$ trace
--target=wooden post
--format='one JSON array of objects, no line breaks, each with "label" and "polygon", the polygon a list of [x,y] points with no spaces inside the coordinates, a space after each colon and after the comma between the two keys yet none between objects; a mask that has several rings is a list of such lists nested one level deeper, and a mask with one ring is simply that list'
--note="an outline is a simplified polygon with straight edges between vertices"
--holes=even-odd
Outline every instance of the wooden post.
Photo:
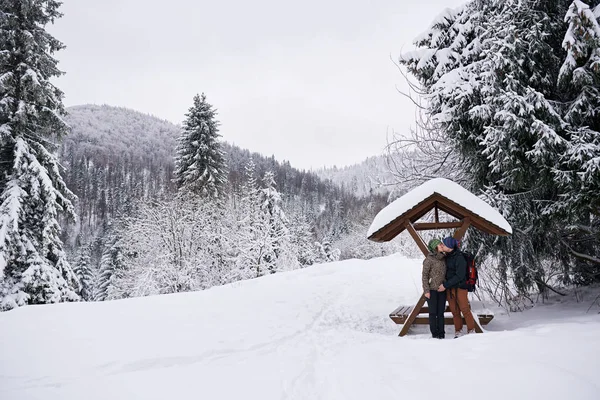
[{"label": "wooden post", "polygon": [[401,337],[405,336],[407,334],[410,327],[413,323],[414,321],[421,311],[426,300],[426,297],[422,294],[421,297],[416,305],[413,309],[410,315],[404,324],[402,329],[399,335]]},{"label": "wooden post", "polygon": [[435,204],[435,222],[438,223],[439,223],[439,218],[437,202]]},{"label": "wooden post", "polygon": [[476,314],[474,315],[473,315],[475,323],[475,329],[476,333],[483,333],[483,328],[482,330],[481,324],[479,318],[477,314]]},{"label": "wooden post", "polygon": [[471,218],[466,216],[463,220],[463,224],[455,233],[453,237],[458,240],[461,240],[464,236],[471,222]]},{"label": "wooden post", "polygon": [[416,230],[414,228],[410,220],[408,220],[404,223],[406,228],[417,244],[422,252],[425,256],[426,258],[429,253],[427,246]]},{"label": "wooden post", "polygon": [[[410,327],[414,321],[421,311],[426,301],[426,297],[422,294],[419,300],[404,324],[399,336],[404,336],[407,334]],[[427,246],[416,230],[414,228],[409,219],[405,223],[406,228],[417,244],[421,250],[423,254],[427,257],[429,253]]]}]

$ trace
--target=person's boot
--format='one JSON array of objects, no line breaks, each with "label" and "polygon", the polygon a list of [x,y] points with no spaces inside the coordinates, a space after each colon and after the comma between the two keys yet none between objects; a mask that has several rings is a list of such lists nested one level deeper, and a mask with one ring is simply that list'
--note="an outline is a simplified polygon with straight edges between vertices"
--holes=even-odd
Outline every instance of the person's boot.
[{"label": "person's boot", "polygon": [[476,330],[474,329],[470,329],[472,330],[468,330],[467,334],[471,334],[476,333]]},{"label": "person's boot", "polygon": [[461,329],[460,331],[456,331],[454,337],[455,339],[460,337],[464,335],[463,331]]}]

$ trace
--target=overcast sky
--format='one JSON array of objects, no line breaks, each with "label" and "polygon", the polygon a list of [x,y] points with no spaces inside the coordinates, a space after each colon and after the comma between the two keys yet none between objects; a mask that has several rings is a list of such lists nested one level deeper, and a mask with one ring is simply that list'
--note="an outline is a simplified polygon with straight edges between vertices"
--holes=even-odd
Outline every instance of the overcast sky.
[{"label": "overcast sky", "polygon": [[294,167],[305,168],[352,164],[381,152],[386,143],[386,134],[391,131],[406,132],[414,121],[414,107],[395,90],[403,85],[403,79],[390,59],[397,59],[402,49],[410,48],[413,38],[427,28],[434,17],[445,8],[460,5],[464,0],[376,0],[372,1],[336,0],[305,0],[301,1],[267,0],[244,1],[240,0],[201,1],[191,0],[65,0],[61,10],[65,15],[49,30],[68,47],[57,54],[61,69],[68,73],[56,83],[65,93],[66,106],[90,103],[129,107],[180,124],[196,93],[205,92],[209,102],[218,109],[222,138],[242,147],[291,162]]}]

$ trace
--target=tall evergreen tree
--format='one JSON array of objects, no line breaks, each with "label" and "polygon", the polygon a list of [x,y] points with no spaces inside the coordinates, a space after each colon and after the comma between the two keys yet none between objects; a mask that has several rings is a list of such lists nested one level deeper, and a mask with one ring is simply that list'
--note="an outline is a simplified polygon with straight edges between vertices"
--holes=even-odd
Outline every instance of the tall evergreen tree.
[{"label": "tall evergreen tree", "polygon": [[[590,283],[598,280],[600,260],[600,23],[600,8],[599,1],[585,3],[579,0],[575,0],[571,4],[564,19],[568,26],[562,45],[566,53],[559,75],[559,88],[565,97],[564,118],[568,126],[567,130],[570,136],[561,159],[562,163],[555,170],[559,183],[559,199],[555,206],[558,215],[566,215],[565,220],[573,222],[568,226],[566,243],[569,251],[575,258],[573,280],[577,283]],[[595,10],[589,7],[595,4]]]},{"label": "tall evergreen tree", "polygon": [[306,215],[297,212],[292,215],[290,223],[290,244],[295,252],[299,265],[305,267],[314,264],[317,257],[317,247],[315,244],[314,235],[312,231],[311,226]]},{"label": "tall evergreen tree", "polygon": [[570,140],[563,158],[565,167],[556,173],[569,194],[561,197],[561,205],[571,209],[575,205],[588,208],[590,212],[600,215],[600,49],[600,25],[598,19],[600,15],[600,6],[596,6],[596,13],[586,3],[576,0],[570,6],[565,18],[568,28],[562,44],[566,52],[566,56],[560,70],[559,79],[559,87],[566,96],[565,120],[569,125]]},{"label": "tall evergreen tree", "polygon": [[282,254],[286,249],[289,238],[289,230],[287,226],[287,218],[281,207],[281,196],[275,186],[275,181],[273,172],[267,171],[263,178],[263,187],[260,191],[260,202],[262,229],[262,233],[266,245],[262,254],[263,268],[263,273],[275,273],[278,268],[278,260]]},{"label": "tall evergreen tree", "polygon": [[82,299],[86,301],[91,301],[93,298],[94,275],[90,257],[90,247],[87,245],[80,247],[78,257],[73,266],[73,270],[79,281],[80,287],[80,291],[79,293]]},{"label": "tall evergreen tree", "polygon": [[108,241],[104,246],[96,283],[95,286],[95,292],[93,295],[94,301],[102,301],[113,298],[118,298],[119,296],[112,295],[112,284],[115,279],[116,275],[124,270],[124,259],[122,249],[120,244],[119,237],[112,234]]},{"label": "tall evergreen tree", "polygon": [[51,78],[62,75],[53,54],[65,46],[45,30],[45,26],[62,16],[59,11],[60,2],[51,0],[0,0],[0,297],[0,309],[8,309],[23,305],[77,300],[77,280],[66,258],[59,235],[61,231],[57,218],[61,211],[73,216],[72,195],[63,182],[55,154],[56,146],[53,141],[59,139],[69,131],[61,116],[64,112],[62,101],[63,93],[51,83]]},{"label": "tall evergreen tree", "polygon": [[[472,0],[457,10],[444,12],[424,35],[415,41],[419,49],[402,56],[401,61],[420,82],[428,103],[427,112],[433,130],[440,134],[433,139],[448,142],[460,160],[472,190],[483,195],[503,210],[515,229],[512,237],[499,239],[473,235],[476,242],[484,242],[487,254],[499,255],[499,268],[506,278],[505,266],[511,268],[514,281],[522,292],[533,286],[545,290],[544,265],[561,266],[567,276],[573,261],[566,254],[576,255],[565,238],[565,226],[579,221],[577,216],[589,214],[589,204],[599,198],[596,162],[598,158],[596,133],[598,104],[595,53],[597,46],[597,16],[581,0],[571,1],[499,0],[484,1]],[[557,211],[557,206],[567,199],[568,216]],[[566,13],[570,26],[566,38],[563,20]],[[560,42],[569,53],[561,69],[564,52]],[[593,225],[588,218],[584,225],[589,229]],[[597,260],[592,253],[587,260]],[[582,239],[572,236],[573,243]]]},{"label": "tall evergreen tree", "polygon": [[264,220],[264,214],[261,213],[261,194],[256,177],[256,167],[251,156],[245,167],[244,173],[245,179],[242,189],[242,195],[240,209],[241,213],[238,221],[237,240],[239,251],[235,260],[234,267],[230,274],[228,281],[247,279],[264,275],[263,255],[267,252],[269,248]]},{"label": "tall evergreen tree", "polygon": [[217,198],[223,196],[227,177],[225,158],[219,139],[218,128],[219,124],[216,118],[216,112],[211,105],[207,103],[205,94],[194,96],[194,103],[187,114],[183,126],[183,133],[179,140],[175,162],[176,163],[175,178],[179,188],[195,194],[212,198]]}]

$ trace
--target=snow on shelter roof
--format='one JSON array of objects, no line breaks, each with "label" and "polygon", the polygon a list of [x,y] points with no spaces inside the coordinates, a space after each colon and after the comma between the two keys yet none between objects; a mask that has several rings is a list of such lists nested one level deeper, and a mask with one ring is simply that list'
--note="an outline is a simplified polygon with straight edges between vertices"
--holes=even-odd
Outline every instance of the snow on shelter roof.
[{"label": "snow on shelter roof", "polygon": [[[367,237],[372,240],[379,241],[388,241],[404,230],[403,221],[408,220],[415,222],[423,215],[437,205],[440,209],[458,218],[472,217],[472,225],[476,228],[488,233],[499,235],[513,234],[511,226],[501,214],[485,202],[455,182],[442,178],[437,178],[428,181],[410,191],[387,206],[376,215],[368,231]],[[386,233],[385,238],[381,237],[384,228],[393,228],[391,232]],[[430,202],[430,207],[426,204]]]}]

